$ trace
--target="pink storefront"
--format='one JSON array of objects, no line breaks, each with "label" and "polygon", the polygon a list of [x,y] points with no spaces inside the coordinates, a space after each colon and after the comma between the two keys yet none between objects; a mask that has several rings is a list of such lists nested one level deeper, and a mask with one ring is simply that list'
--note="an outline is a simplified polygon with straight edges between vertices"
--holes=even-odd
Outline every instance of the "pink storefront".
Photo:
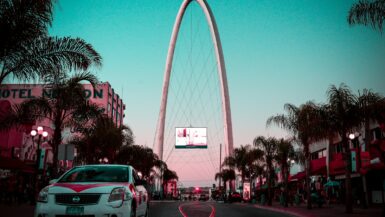
[{"label": "pink storefront", "polygon": [[[31,130],[37,128],[37,126],[43,126],[50,136],[53,132],[53,127],[49,120],[47,119],[37,123],[33,123],[25,125],[19,129],[14,128],[8,131],[0,131],[0,169],[17,169],[24,166],[17,161],[34,162],[36,159],[36,141],[33,145],[32,137],[30,134]],[[122,100],[107,81],[98,85],[94,90],[90,84],[84,84],[84,95],[92,102],[97,104],[104,109],[105,114],[112,119],[117,126],[120,126],[123,122],[125,106]],[[52,90],[43,88],[43,85],[35,84],[5,84],[0,86],[0,114],[8,113],[11,106],[22,102],[29,99],[43,96],[46,97],[52,97]],[[52,161],[52,155],[51,148],[46,141],[41,141],[41,147],[46,153],[44,160],[48,163]],[[63,130],[63,144],[65,144],[71,136],[72,134],[69,129]],[[58,156],[64,156],[60,152]],[[71,162],[65,161],[63,163],[69,163]],[[59,152],[63,149],[59,148]],[[9,162],[14,161],[14,163]]]}]

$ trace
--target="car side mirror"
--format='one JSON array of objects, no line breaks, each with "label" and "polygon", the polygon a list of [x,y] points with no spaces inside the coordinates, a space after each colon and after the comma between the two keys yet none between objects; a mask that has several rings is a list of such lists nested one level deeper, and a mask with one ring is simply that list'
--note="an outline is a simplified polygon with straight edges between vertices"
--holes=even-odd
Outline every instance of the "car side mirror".
[{"label": "car side mirror", "polygon": [[49,181],[49,184],[53,184],[57,182],[59,180],[57,179],[53,179]]}]

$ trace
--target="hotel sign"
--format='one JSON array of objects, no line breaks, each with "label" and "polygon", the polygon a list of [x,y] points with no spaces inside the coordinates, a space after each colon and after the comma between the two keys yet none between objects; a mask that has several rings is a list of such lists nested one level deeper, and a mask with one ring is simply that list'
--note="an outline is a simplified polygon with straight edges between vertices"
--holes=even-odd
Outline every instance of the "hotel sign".
[{"label": "hotel sign", "polygon": [[[30,99],[38,97],[40,97],[55,98],[56,94],[54,93],[56,92],[51,89],[43,89],[40,87],[37,87],[33,88],[18,88],[0,89],[0,100],[3,99]],[[103,97],[103,89],[94,89],[93,91],[89,89],[84,89],[83,91],[84,95],[87,99],[91,98],[96,99],[102,99]],[[41,91],[36,90],[41,88]]]}]

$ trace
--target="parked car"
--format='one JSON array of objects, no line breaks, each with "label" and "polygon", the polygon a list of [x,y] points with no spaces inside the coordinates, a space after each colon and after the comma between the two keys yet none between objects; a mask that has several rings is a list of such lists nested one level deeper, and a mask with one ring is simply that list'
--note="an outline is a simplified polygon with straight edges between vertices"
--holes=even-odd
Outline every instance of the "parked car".
[{"label": "parked car", "polygon": [[231,202],[240,202],[242,201],[242,197],[240,193],[236,192],[232,192],[229,194],[228,201]]},{"label": "parked car", "polygon": [[199,198],[199,201],[207,201],[209,199],[208,195],[202,194],[201,194]]},{"label": "parked car", "polygon": [[145,181],[140,179],[133,167],[125,165],[86,165],[72,168],[58,179],[50,182],[51,184],[42,189],[38,195],[34,217],[81,216],[108,217],[130,217],[143,216],[148,217],[149,210],[148,201],[148,194],[145,187]]}]

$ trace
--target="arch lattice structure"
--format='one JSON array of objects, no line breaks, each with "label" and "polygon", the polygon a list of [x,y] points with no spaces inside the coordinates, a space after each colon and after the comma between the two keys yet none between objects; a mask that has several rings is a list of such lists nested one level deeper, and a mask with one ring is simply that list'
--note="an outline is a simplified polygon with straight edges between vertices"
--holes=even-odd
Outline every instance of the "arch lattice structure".
[{"label": "arch lattice structure", "polygon": [[212,40],[214,47],[217,65],[219,81],[221,93],[224,135],[224,139],[225,153],[230,154],[233,152],[233,137],[229,93],[227,81],[226,71],[222,47],[216,23],[212,12],[209,6],[205,0],[184,0],[177,15],[173,29],[169,46],[165,68],[164,79],[163,83],[161,101],[159,117],[157,125],[154,148],[160,159],[164,160],[163,149],[165,125],[166,112],[170,77],[173,61],[175,48],[181,24],[184,15],[187,8],[191,2],[196,1],[202,10],[206,18],[210,31]]}]

